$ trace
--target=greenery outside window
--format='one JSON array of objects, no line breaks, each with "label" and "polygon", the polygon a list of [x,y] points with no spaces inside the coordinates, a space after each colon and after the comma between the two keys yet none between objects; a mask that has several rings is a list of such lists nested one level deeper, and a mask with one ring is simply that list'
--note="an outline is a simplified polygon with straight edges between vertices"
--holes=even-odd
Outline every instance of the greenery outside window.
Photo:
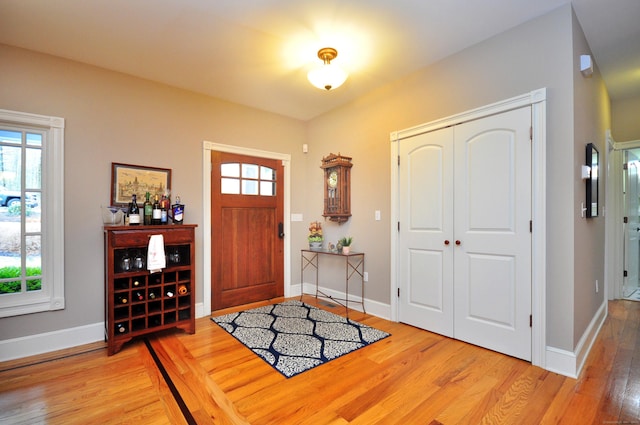
[{"label": "greenery outside window", "polygon": [[64,137],[64,119],[5,110],[0,110],[0,317],[5,317],[64,308],[64,217],[63,213]]}]

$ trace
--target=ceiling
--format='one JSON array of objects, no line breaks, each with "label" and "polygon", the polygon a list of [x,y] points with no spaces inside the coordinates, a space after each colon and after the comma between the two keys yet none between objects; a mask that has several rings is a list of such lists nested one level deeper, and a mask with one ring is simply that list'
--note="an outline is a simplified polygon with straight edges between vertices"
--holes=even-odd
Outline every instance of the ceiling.
[{"label": "ceiling", "polygon": [[[348,102],[384,84],[400,79],[445,57],[561,6],[569,0],[293,0],[0,0],[0,43],[46,53],[144,78],[302,120],[307,120]],[[572,0],[573,4],[612,100],[640,95],[640,0]],[[321,64],[316,55],[319,47],[334,46],[339,54],[333,62],[346,68],[351,75],[343,86],[328,92],[311,87],[305,75],[312,66]]]}]

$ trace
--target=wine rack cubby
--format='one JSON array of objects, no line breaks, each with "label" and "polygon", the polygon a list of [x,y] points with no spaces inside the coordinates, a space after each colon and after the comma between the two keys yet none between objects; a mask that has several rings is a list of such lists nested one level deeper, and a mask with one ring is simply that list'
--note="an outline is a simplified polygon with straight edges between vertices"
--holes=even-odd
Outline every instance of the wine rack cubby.
[{"label": "wine rack cubby", "polygon": [[[115,354],[127,342],[138,336],[170,328],[180,328],[189,333],[195,333],[195,241],[194,237],[195,225],[168,225],[164,226],[104,226],[105,254],[105,337],[107,342],[109,355]],[[163,235],[166,260],[166,267],[159,272],[151,273],[147,270],[147,250],[151,235]]]}]

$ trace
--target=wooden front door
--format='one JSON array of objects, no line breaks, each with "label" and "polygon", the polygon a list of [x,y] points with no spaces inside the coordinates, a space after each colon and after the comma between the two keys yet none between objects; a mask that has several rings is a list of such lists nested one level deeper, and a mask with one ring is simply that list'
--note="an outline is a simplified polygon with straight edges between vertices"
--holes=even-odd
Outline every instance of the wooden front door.
[{"label": "wooden front door", "polygon": [[212,169],[211,176],[211,209],[212,297],[211,304],[213,310],[284,296],[284,249],[283,230],[284,168],[280,160],[269,159],[212,151],[211,156]]}]

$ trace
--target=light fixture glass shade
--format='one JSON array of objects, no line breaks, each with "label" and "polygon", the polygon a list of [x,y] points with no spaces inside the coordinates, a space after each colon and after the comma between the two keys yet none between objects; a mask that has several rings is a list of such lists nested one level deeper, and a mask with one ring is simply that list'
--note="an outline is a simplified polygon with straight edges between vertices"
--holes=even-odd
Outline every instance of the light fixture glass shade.
[{"label": "light fixture glass shade", "polygon": [[319,67],[313,69],[309,71],[307,77],[311,84],[320,89],[325,90],[332,90],[342,85],[346,81],[348,74],[341,68],[335,65],[329,63],[325,63]]}]

